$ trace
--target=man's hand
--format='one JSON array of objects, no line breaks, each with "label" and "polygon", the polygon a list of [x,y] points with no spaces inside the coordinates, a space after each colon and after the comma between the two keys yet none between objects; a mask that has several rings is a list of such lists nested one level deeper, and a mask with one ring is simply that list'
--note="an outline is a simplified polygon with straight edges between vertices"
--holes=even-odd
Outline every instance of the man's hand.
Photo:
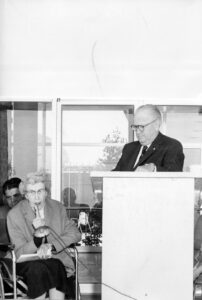
[{"label": "man's hand", "polygon": [[155,164],[151,163],[147,164],[146,164],[142,166],[136,167],[138,168],[134,171],[139,172],[153,172],[157,169],[156,168]]},{"label": "man's hand", "polygon": [[43,244],[38,248],[37,253],[40,258],[43,259],[51,258],[52,256],[52,251],[51,253],[52,247],[52,245],[47,243],[46,243],[44,244]]}]

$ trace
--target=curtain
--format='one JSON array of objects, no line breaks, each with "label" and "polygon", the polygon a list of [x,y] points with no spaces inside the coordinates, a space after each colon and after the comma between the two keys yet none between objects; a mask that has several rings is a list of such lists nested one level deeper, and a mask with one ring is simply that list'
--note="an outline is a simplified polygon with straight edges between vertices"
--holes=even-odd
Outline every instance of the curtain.
[{"label": "curtain", "polygon": [[2,204],[2,187],[3,183],[7,180],[8,176],[8,140],[7,121],[7,111],[6,109],[2,109],[0,105],[0,204]]}]

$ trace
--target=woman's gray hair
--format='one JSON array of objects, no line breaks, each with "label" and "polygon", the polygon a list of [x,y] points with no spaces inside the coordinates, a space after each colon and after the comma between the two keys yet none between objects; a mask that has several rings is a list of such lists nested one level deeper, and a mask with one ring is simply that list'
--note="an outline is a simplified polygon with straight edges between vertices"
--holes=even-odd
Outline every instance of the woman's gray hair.
[{"label": "woman's gray hair", "polygon": [[20,192],[22,193],[26,192],[27,185],[29,184],[33,185],[37,183],[43,183],[45,186],[46,188],[47,182],[47,175],[45,173],[41,172],[35,172],[27,174],[26,179],[21,183],[19,189],[20,187]]}]

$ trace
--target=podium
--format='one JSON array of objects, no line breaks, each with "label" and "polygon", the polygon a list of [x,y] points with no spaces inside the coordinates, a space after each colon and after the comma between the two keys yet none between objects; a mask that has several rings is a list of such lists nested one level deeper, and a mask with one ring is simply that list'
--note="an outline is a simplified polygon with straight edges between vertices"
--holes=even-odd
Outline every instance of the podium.
[{"label": "podium", "polygon": [[194,177],[189,173],[146,173],[124,172],[93,172],[91,175],[95,180],[99,178],[103,180],[103,235],[102,258],[102,300],[122,300],[127,299],[146,300],[189,300],[193,299],[193,249],[194,205]]}]

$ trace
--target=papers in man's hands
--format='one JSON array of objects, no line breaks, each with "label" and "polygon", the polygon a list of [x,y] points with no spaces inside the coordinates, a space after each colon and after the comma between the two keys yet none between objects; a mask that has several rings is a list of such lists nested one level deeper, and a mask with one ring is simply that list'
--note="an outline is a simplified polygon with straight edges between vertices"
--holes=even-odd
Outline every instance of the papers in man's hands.
[{"label": "papers in man's hands", "polygon": [[21,256],[17,259],[17,263],[28,261],[30,261],[40,259],[40,258],[37,253],[32,253],[34,254],[25,254],[19,255]]}]

